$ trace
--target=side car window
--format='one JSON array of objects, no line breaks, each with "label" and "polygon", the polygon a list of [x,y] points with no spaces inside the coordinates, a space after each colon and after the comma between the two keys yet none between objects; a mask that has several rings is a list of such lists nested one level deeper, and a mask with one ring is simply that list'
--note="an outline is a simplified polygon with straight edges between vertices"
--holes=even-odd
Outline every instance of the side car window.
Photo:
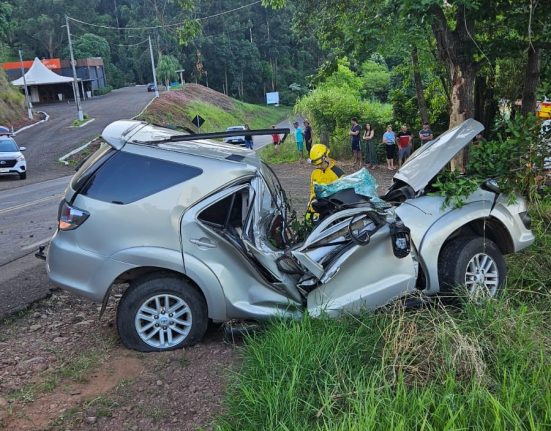
[{"label": "side car window", "polygon": [[207,224],[220,228],[227,228],[231,226],[235,228],[241,228],[245,217],[246,217],[249,200],[248,198],[249,194],[247,189],[243,189],[214,203],[199,213],[198,219]]}]

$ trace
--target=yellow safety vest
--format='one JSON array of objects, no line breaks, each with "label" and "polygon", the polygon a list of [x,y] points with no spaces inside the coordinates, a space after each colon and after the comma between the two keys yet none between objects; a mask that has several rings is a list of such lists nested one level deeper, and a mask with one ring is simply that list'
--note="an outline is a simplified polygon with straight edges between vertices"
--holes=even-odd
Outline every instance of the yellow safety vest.
[{"label": "yellow safety vest", "polygon": [[[310,195],[308,207],[308,212],[314,215],[315,211],[311,208],[311,202],[316,198],[314,190],[314,183],[321,184],[325,185],[333,182],[339,178],[344,175],[344,171],[340,168],[336,166],[334,161],[330,160],[329,166],[324,170],[318,168],[312,171],[310,185]],[[307,213],[307,219],[309,216]]]}]

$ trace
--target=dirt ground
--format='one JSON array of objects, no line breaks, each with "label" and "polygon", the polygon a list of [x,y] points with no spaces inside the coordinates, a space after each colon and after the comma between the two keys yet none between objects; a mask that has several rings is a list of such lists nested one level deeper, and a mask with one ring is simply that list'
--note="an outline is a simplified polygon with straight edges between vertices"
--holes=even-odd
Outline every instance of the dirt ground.
[{"label": "dirt ground", "polygon": [[[115,311],[120,292],[114,295],[102,320],[98,320],[100,306],[57,289],[49,298],[0,323],[0,429],[13,430],[143,430],[147,429],[180,430],[211,429],[212,422],[220,412],[222,399],[230,370],[239,364],[239,349],[225,338],[223,328],[212,325],[204,341],[193,347],[172,352],[143,354],[125,349],[119,342],[115,327]],[[312,168],[305,164],[295,163],[274,167],[295,207],[301,213],[307,202],[309,176]],[[371,171],[385,188],[389,183],[393,173],[382,168]],[[347,173],[353,172],[350,165],[340,164]]]}]

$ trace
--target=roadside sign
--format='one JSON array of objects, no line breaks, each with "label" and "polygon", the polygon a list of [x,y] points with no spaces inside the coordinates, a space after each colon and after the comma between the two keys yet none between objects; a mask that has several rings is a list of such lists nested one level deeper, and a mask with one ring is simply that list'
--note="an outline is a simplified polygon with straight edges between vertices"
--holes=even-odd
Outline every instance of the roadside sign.
[{"label": "roadside sign", "polygon": [[199,115],[197,115],[192,119],[193,124],[197,126],[197,128],[200,128],[205,121],[206,120]]},{"label": "roadside sign", "polygon": [[266,93],[266,102],[269,106],[271,104],[278,105],[279,103],[279,92],[270,92]]}]

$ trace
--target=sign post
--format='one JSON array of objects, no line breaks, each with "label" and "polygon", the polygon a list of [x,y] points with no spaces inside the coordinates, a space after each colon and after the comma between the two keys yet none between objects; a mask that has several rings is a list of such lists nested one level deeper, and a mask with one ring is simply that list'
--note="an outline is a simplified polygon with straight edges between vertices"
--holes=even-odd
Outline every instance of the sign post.
[{"label": "sign post", "polygon": [[200,128],[205,121],[206,120],[199,115],[196,115],[193,119],[192,121],[194,125],[196,125],[199,130]]}]

